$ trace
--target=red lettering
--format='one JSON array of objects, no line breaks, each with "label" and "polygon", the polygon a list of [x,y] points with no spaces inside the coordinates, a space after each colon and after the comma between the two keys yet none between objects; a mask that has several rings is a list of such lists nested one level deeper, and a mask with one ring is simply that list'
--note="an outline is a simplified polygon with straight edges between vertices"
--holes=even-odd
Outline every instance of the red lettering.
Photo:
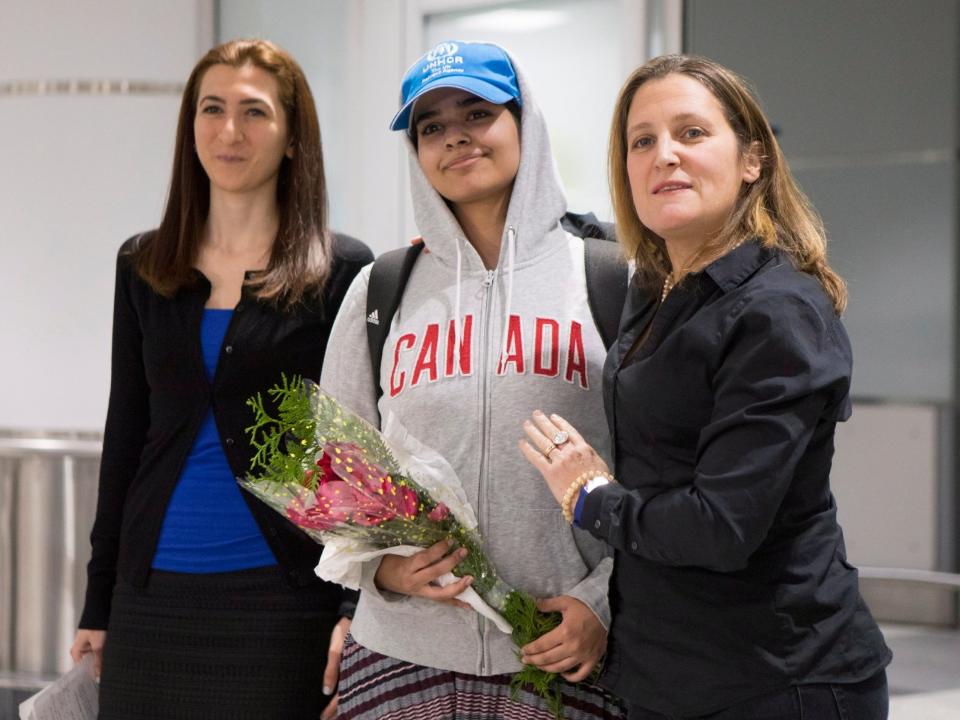
[{"label": "red lettering", "polygon": [[575,372],[580,376],[579,383],[583,389],[588,389],[588,384],[586,366],[585,353],[583,344],[582,331],[581,325],[575,321],[571,321],[571,327],[565,373],[565,380],[573,384]]},{"label": "red lettering", "polygon": [[[559,370],[559,324],[556,320],[536,317],[535,334],[534,361],[534,374],[552,377],[558,376]],[[548,330],[551,337],[546,339],[547,345],[545,350],[544,345],[545,335]],[[545,361],[545,357],[549,357],[549,365]]]},{"label": "red lettering", "polygon": [[506,373],[507,365],[512,362],[515,366],[515,370],[517,374],[523,374],[525,370],[523,354],[523,344],[521,324],[519,316],[511,314],[508,324],[506,348],[506,358],[502,357],[497,369],[497,373],[501,375]]},{"label": "red lettering", "polygon": [[[468,377],[471,373],[471,347],[472,325],[472,315],[468,313],[463,320],[461,327],[459,362],[459,374]],[[446,355],[444,374],[447,378],[455,375],[454,359],[456,343],[455,320],[450,320],[447,336]]]},{"label": "red lettering", "polygon": [[418,386],[422,373],[427,373],[429,382],[435,382],[438,378],[438,361],[439,323],[429,323],[426,329],[423,341],[412,376],[411,386]]},{"label": "red lettering", "polygon": [[401,393],[403,389],[405,381],[406,373],[401,370],[398,374],[399,356],[402,349],[409,349],[413,348],[416,342],[416,335],[410,333],[406,333],[399,338],[395,346],[394,353],[393,367],[391,372],[390,391],[390,396],[395,397]]}]

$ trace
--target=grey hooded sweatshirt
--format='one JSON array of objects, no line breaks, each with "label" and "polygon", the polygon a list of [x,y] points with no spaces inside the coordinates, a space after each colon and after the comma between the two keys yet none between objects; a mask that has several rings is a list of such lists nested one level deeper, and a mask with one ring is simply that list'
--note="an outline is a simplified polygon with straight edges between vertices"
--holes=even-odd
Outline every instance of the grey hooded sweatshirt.
[{"label": "grey hooded sweatshirt", "polygon": [[[391,410],[414,436],[443,454],[455,470],[477,515],[488,554],[504,581],[540,598],[568,594],[589,606],[607,628],[610,620],[607,592],[612,563],[602,542],[566,523],[544,480],[520,453],[516,442],[524,436],[521,424],[537,408],[563,415],[608,461],[610,443],[602,405],[601,374],[606,353],[587,304],[583,242],[560,228],[566,203],[553,162],[545,123],[522,74],[517,71],[522,99],[521,159],[510,202],[498,268],[487,270],[444,201],[426,180],[410,142],[410,176],[416,220],[426,247],[414,267],[385,344],[379,376],[383,393],[378,406],[370,365],[365,324],[369,265],[356,277],[341,307],[326,349],[321,384],[348,407],[378,427]],[[477,675],[512,673],[521,668],[512,639],[474,611],[377,589],[372,580],[380,561],[365,565],[359,603],[350,632],[358,642],[373,651],[416,664]]]}]

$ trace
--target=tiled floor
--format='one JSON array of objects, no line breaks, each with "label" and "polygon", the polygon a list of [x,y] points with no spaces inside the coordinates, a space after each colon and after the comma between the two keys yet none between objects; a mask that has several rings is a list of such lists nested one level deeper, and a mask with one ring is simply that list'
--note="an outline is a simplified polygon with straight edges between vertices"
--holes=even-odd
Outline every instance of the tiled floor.
[{"label": "tiled floor", "polygon": [[894,659],[888,670],[891,698],[890,720],[960,720],[960,632],[913,626],[884,625],[883,630],[887,641],[894,653]]},{"label": "tiled floor", "polygon": [[891,699],[889,720],[960,720],[960,690],[904,696],[896,696]]}]

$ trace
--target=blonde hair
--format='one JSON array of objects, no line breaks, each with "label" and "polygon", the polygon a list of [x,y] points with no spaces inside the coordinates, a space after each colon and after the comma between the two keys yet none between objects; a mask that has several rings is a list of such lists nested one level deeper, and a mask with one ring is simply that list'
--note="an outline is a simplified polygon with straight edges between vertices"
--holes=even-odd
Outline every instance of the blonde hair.
[{"label": "blonde hair", "polygon": [[688,267],[719,256],[743,241],[758,237],[765,246],[779,248],[789,256],[797,269],[813,276],[820,282],[838,314],[842,313],[847,303],[846,284],[827,262],[825,230],[821,219],[792,176],[767,119],[745,81],[731,71],[706,58],[681,55],[666,55],[651,60],[633,72],[624,83],[616,101],[609,142],[609,180],[618,238],[628,256],[634,258],[641,281],[653,286],[662,284],[672,269],[663,239],[642,224],[635,209],[626,164],[627,151],[626,132],[629,109],[636,92],[646,81],[661,79],[672,74],[686,75],[703,84],[718,100],[743,152],[756,152],[760,160],[760,174],[755,182],[743,185],[732,213],[721,231],[698,251]]}]

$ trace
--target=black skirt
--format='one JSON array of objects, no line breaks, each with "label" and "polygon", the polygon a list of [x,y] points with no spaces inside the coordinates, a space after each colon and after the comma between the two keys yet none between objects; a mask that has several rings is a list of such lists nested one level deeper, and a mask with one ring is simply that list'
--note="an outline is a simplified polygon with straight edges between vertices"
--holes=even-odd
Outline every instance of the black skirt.
[{"label": "black skirt", "polygon": [[135,588],[120,580],[115,588],[105,648],[100,688],[100,720],[219,720],[271,720],[317,720],[329,699],[321,691],[330,634],[339,617],[331,606],[328,589],[321,587],[291,589],[282,580],[277,566],[235,572],[200,575],[152,571],[147,588]]}]

